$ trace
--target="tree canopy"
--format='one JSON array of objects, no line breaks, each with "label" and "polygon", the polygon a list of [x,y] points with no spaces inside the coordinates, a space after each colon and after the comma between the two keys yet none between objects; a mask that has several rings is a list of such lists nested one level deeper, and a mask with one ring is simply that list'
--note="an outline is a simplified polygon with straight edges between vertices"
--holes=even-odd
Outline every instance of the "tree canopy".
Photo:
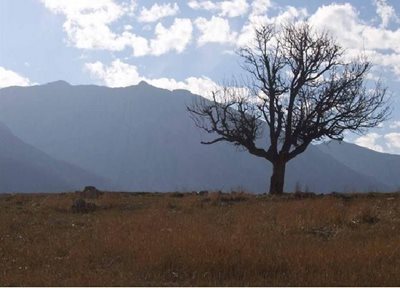
[{"label": "tree canopy", "polygon": [[[380,81],[373,83],[366,79],[372,65],[362,54],[350,60],[344,50],[328,32],[319,32],[306,23],[280,25],[265,25],[255,30],[255,38],[252,44],[238,50],[238,54],[243,60],[243,68],[248,76],[243,88],[227,86],[213,92],[213,101],[203,100],[192,105],[188,109],[197,126],[209,133],[217,135],[213,140],[201,143],[210,144],[222,141],[227,141],[244,148],[254,155],[265,158],[273,164],[273,173],[271,178],[270,193],[282,193],[286,163],[307,149],[312,141],[328,138],[342,141],[344,131],[362,132],[379,124],[387,118],[389,111],[386,101],[386,89]],[[264,146],[258,146],[256,140],[262,137],[269,137]],[[266,128],[269,133],[263,133]]]}]

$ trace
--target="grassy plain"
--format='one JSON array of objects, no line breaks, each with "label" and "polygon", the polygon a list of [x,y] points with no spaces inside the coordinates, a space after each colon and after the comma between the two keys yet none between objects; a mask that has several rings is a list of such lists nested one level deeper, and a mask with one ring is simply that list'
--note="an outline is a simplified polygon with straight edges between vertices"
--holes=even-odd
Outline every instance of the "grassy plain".
[{"label": "grassy plain", "polygon": [[280,197],[251,195],[242,193],[226,194],[211,193],[204,196],[174,193],[161,194],[153,193],[115,193],[105,193],[93,201],[97,206],[96,211],[84,214],[70,212],[72,203],[79,195],[75,193],[49,194],[20,194],[0,196],[0,286],[228,286],[400,286],[400,194],[371,194],[342,197],[331,195],[300,199],[287,195]]}]

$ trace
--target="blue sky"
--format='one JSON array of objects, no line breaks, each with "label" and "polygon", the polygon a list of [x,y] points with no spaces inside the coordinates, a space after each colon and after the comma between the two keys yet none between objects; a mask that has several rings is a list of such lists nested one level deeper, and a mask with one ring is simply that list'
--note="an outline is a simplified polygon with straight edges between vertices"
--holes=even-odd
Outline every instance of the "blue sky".
[{"label": "blue sky", "polygon": [[211,1],[197,0],[182,1],[164,0],[160,1],[118,0],[0,0],[0,87],[16,85],[35,85],[62,79],[74,84],[96,84],[116,87],[132,85],[144,80],[155,86],[171,89],[182,88],[206,96],[208,91],[233,75],[239,76],[243,73],[239,66],[240,60],[233,52],[251,40],[253,28],[260,23],[274,23],[306,20],[316,27],[328,29],[347,50],[349,56],[354,56],[363,51],[375,65],[370,75],[371,80],[380,76],[389,88],[393,110],[391,119],[378,129],[371,130],[365,135],[347,135],[346,140],[380,151],[400,154],[400,1],[394,0],[320,1],[236,0]]}]

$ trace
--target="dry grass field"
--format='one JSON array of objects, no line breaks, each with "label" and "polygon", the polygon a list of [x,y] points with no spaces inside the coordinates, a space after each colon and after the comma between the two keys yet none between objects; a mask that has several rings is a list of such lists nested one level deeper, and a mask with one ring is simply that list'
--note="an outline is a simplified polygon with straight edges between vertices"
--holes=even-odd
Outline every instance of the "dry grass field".
[{"label": "dry grass field", "polygon": [[325,196],[301,199],[288,195],[281,197],[213,193],[203,196],[174,193],[161,194],[149,193],[106,193],[93,201],[98,208],[93,212],[83,214],[71,212],[72,201],[80,196],[76,193],[27,195],[21,194],[0,196],[0,286],[192,286],[327,286],[400,286],[400,194],[377,194],[355,195],[351,197]]}]

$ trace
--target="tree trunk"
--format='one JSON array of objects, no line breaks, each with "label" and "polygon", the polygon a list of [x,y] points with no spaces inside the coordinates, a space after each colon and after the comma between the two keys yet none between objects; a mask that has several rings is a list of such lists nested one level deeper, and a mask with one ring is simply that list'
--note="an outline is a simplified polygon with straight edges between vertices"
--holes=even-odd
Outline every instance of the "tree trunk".
[{"label": "tree trunk", "polygon": [[270,186],[269,193],[272,194],[278,195],[283,194],[285,172],[286,162],[279,160],[274,163],[273,164],[273,172],[270,181]]}]

